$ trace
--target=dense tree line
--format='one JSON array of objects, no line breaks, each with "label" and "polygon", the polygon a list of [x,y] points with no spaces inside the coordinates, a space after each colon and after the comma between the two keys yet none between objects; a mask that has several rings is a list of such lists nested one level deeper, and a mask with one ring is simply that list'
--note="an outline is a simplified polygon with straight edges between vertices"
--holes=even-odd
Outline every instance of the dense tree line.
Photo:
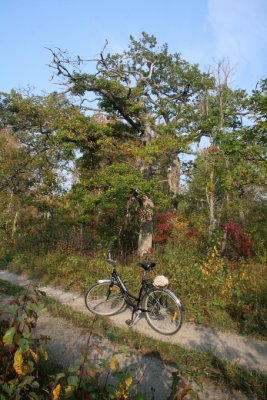
[{"label": "dense tree line", "polygon": [[266,192],[267,80],[261,80],[251,94],[241,89],[231,89],[229,82],[230,67],[224,62],[219,63],[213,71],[201,72],[198,66],[187,62],[177,53],[171,54],[166,44],[160,47],[155,37],[143,33],[139,41],[131,37],[128,49],[119,54],[107,53],[107,43],[96,59],[84,60],[80,57],[72,58],[65,52],[51,49],[54,78],[63,90],[43,96],[13,92],[0,94],[0,204],[0,231],[2,246],[13,244],[19,248],[24,243],[38,242],[36,252],[69,245],[75,251],[88,251],[113,244],[123,255],[137,251],[141,255],[178,238],[180,234],[195,236],[200,250],[215,243],[222,254],[232,257],[262,256],[267,253],[263,230],[267,223]]}]

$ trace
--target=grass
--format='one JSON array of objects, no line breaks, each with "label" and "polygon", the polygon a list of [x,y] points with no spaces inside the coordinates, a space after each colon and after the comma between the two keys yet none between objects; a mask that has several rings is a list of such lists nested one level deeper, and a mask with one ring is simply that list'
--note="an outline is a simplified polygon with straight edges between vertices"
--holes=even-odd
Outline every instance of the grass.
[{"label": "grass", "polygon": [[[225,388],[239,390],[249,395],[256,395],[259,400],[264,400],[267,392],[267,376],[258,372],[253,371],[249,371],[225,360],[219,358],[210,353],[202,353],[195,351],[187,350],[175,345],[162,342],[144,336],[131,330],[127,330],[127,335],[125,335],[125,330],[114,326],[106,319],[102,318],[98,318],[94,324],[94,333],[110,339],[118,344],[118,347],[128,348],[130,352],[137,351],[143,354],[147,354],[151,353],[155,354],[163,360],[177,365],[180,371],[183,376],[193,378],[196,382],[200,381],[204,382],[208,380]],[[48,310],[52,316],[64,318],[75,326],[88,329],[92,324],[93,318],[82,313],[73,311],[70,307],[63,305],[56,301],[50,298],[46,298],[45,302]],[[26,290],[7,282],[0,280],[0,294],[11,295],[18,295],[23,294]]]},{"label": "grass", "polygon": [[7,281],[0,279],[0,294],[2,295],[15,296],[19,296],[24,294],[26,290],[23,288],[16,285],[12,284]]}]

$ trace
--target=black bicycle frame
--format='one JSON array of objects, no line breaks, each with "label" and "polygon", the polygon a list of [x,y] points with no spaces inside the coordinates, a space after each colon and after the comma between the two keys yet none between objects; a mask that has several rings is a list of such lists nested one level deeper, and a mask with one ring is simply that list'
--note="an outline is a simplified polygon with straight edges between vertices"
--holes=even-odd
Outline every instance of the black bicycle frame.
[{"label": "black bicycle frame", "polygon": [[[124,297],[125,302],[131,307],[133,308],[132,316],[131,320],[133,320],[134,314],[138,311],[147,312],[149,311],[140,307],[139,306],[142,299],[142,295],[144,288],[144,276],[142,279],[138,297],[129,292],[127,288],[117,272],[115,268],[114,268],[112,273],[112,277],[114,281],[119,287]],[[135,303],[130,299],[134,299],[136,303]]]}]

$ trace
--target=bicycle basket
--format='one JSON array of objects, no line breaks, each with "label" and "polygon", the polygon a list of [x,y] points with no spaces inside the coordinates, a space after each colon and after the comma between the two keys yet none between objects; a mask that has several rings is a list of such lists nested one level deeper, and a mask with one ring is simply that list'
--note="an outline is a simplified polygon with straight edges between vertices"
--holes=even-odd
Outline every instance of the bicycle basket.
[{"label": "bicycle basket", "polygon": [[167,287],[169,283],[169,282],[168,278],[162,275],[161,275],[154,277],[153,285],[156,287],[161,287],[159,288],[166,287]]}]

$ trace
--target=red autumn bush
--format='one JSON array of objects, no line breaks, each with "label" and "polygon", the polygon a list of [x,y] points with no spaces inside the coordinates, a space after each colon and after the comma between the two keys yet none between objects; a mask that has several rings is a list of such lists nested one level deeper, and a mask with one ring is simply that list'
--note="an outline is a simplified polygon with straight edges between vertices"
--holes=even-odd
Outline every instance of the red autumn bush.
[{"label": "red autumn bush", "polygon": [[154,242],[162,245],[165,244],[168,239],[170,239],[174,242],[177,240],[181,241],[181,240],[190,238],[196,236],[197,232],[195,228],[188,226],[188,221],[183,221],[185,220],[179,221],[176,211],[168,211],[164,213],[157,212],[155,216],[155,235]]},{"label": "red autumn bush", "polygon": [[243,231],[241,225],[237,222],[232,221],[228,221],[228,222],[224,224],[224,229],[226,232],[228,239],[230,239],[237,255],[241,257],[247,257],[251,255],[251,252],[253,247],[253,243],[252,239],[247,236]]},{"label": "red autumn bush", "polygon": [[155,215],[155,231],[156,231],[154,239],[155,243],[164,244],[170,236],[171,232],[173,228],[173,219],[175,215],[175,211],[168,211],[164,213],[157,212]]}]

